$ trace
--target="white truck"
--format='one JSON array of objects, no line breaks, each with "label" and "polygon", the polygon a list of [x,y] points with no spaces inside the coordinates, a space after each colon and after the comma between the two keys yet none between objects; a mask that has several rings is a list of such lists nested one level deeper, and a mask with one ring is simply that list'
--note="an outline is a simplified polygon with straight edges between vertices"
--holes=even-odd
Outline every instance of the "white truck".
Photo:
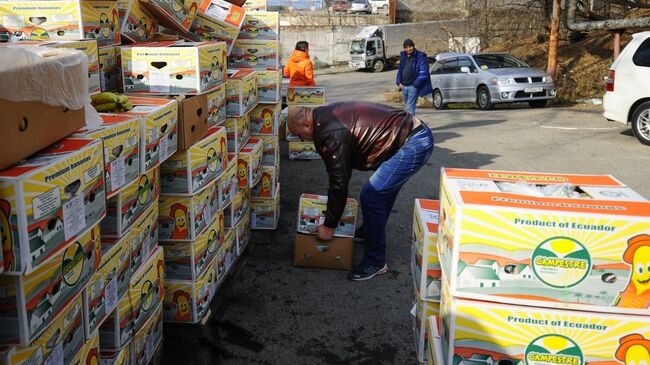
[{"label": "white truck", "polygon": [[433,57],[438,53],[452,50],[454,38],[466,36],[469,29],[468,20],[449,20],[439,21],[369,26],[363,28],[351,42],[349,53],[350,57],[349,66],[356,69],[370,69],[375,72],[380,72],[398,61],[400,53],[403,49],[403,41],[408,38],[413,40],[417,49],[426,52],[429,57]]}]

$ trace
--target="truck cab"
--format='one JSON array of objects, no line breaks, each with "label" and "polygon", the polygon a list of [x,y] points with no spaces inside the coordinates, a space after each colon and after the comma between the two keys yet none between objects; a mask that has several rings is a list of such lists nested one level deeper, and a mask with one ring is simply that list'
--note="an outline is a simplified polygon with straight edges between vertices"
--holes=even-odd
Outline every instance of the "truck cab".
[{"label": "truck cab", "polygon": [[365,34],[361,33],[351,42],[350,49],[350,58],[349,65],[351,68],[362,69],[371,69],[375,72],[379,72],[383,71],[386,65],[386,61],[384,43],[379,30],[374,27],[367,27],[370,28],[375,28],[374,32],[370,34]]}]

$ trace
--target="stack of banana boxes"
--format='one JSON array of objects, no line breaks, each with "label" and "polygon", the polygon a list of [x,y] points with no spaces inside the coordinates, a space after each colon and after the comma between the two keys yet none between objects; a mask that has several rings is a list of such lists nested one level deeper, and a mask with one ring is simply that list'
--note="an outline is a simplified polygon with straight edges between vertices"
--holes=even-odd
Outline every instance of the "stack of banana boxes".
[{"label": "stack of banana boxes", "polygon": [[439,326],[431,326],[434,355],[444,364],[472,363],[513,364],[636,364],[647,363],[650,351],[650,273],[647,268],[650,255],[650,203],[612,176],[500,171],[484,171],[444,168],[441,174],[439,234],[437,244],[442,272]]},{"label": "stack of banana boxes", "polygon": [[[287,102],[289,111],[293,107],[297,106],[306,107],[316,107],[325,104],[325,88],[318,86],[290,86],[287,90]],[[294,160],[309,160],[320,159],[320,156],[316,150],[313,141],[302,141],[298,136],[291,134],[287,123],[286,136],[286,140],[288,141],[289,159]]]}]

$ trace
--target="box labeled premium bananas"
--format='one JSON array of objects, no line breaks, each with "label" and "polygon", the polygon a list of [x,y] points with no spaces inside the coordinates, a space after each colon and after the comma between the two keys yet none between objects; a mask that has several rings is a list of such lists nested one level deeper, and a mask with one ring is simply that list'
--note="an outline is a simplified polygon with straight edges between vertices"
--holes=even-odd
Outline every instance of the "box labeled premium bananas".
[{"label": "box labeled premium bananas", "polygon": [[411,311],[411,317],[413,322],[413,326],[415,342],[415,347],[419,362],[423,363],[428,361],[429,345],[428,337],[431,329],[429,328],[430,324],[428,319],[433,316],[439,316],[440,312],[440,303],[427,301],[422,300],[420,295],[416,289],[415,296],[415,303]]},{"label": "box labeled premium bananas", "polygon": [[100,365],[125,365],[129,364],[130,358],[130,343],[120,349],[116,350],[106,350],[102,348],[100,352]]},{"label": "box labeled premium bananas", "polygon": [[36,270],[44,261],[69,247],[86,232],[97,224],[106,215],[104,175],[104,160],[101,141],[75,138],[65,138],[27,159],[0,172],[0,226],[3,232],[3,256],[5,273],[22,274]]},{"label": "box labeled premium bananas", "polygon": [[[297,232],[311,234],[316,230],[318,226],[324,223],[325,218],[322,212],[326,211],[327,207],[327,196],[303,193],[300,198],[298,212],[298,221]],[[348,198],[338,226],[334,233],[334,237],[354,237],[358,205],[357,201],[352,198]]]},{"label": "box labeled premium bananas", "polygon": [[238,190],[237,169],[237,154],[233,153],[228,153],[228,165],[226,170],[217,181],[217,188],[219,209],[225,210],[230,205]]},{"label": "box labeled premium bananas", "polygon": [[251,69],[228,69],[228,78],[226,90],[226,112],[228,117],[244,116],[258,104],[258,83],[256,71]]},{"label": "box labeled premium bananas", "polygon": [[262,139],[264,148],[263,147],[263,151],[262,164],[266,166],[279,166],[280,157],[279,156],[279,137],[276,135],[267,135],[258,137]]},{"label": "box labeled premium bananas", "polygon": [[216,182],[211,183],[198,193],[192,196],[161,195],[159,199],[159,233],[160,239],[174,241],[181,240],[179,241],[195,240],[211,223],[219,207],[217,199]]},{"label": "box labeled premium bananas", "polygon": [[158,94],[162,95],[185,94],[199,94],[204,93],[226,81],[226,45],[222,42],[187,42],[183,43],[167,42],[160,43],[152,42],[121,47],[121,57],[124,85],[124,91],[128,94]]},{"label": "box labeled premium bananas", "polygon": [[282,78],[280,70],[257,70],[258,82],[259,102],[265,104],[275,104],[281,101],[280,87]]},{"label": "box labeled premium bananas", "polygon": [[79,351],[77,352],[69,363],[72,364],[100,364],[100,351],[99,347],[100,343],[99,332],[95,331],[85,342]]},{"label": "box labeled premium bananas", "polygon": [[100,341],[102,345],[102,351],[117,352],[125,346],[128,346],[132,338],[133,334],[134,319],[132,316],[133,309],[131,300],[128,292],[119,299],[117,309],[113,311],[105,321],[101,324],[99,329]]},{"label": "box labeled premium bananas", "polygon": [[196,280],[201,274],[216,255],[224,240],[224,216],[222,211],[218,211],[210,225],[196,240],[190,241],[163,241],[162,239],[160,243],[164,248],[166,272],[166,277],[170,279],[181,280]]},{"label": "box labeled premium bananas", "polygon": [[160,192],[159,181],[160,181],[158,168],[154,168],[146,173],[142,174],[139,178],[119,190],[119,192],[107,200],[107,211],[106,218],[101,221],[102,232],[103,236],[110,237],[122,237],[128,230],[136,219],[150,206],[153,201],[157,201]]},{"label": "box labeled premium bananas", "polygon": [[10,347],[4,351],[0,351],[0,362],[4,365],[17,365],[61,363],[70,364],[75,354],[80,350],[84,343],[83,313],[82,306],[82,299],[81,295],[77,295],[60,313],[49,322],[47,328],[34,342],[27,346],[14,346]]},{"label": "box labeled premium bananas", "polygon": [[267,166],[261,165],[261,177],[259,182],[252,188],[251,193],[251,198],[274,198],[275,196],[276,188],[279,183],[279,169],[274,166]]},{"label": "box labeled premium bananas", "polygon": [[273,198],[265,198],[255,197],[251,198],[251,228],[257,230],[271,230],[276,229],[279,221],[280,211],[280,185],[279,182],[274,190]]},{"label": "box labeled premium bananas", "polygon": [[238,39],[270,40],[279,40],[279,12],[255,11],[247,11],[245,18],[244,23],[239,34]]},{"label": "box labeled premium bananas", "polygon": [[[214,17],[208,14],[199,13],[190,30],[192,34],[199,37],[203,41],[221,41],[226,43],[227,54],[229,54],[240,31],[239,28],[230,24],[220,21],[218,17]],[[218,9],[216,6],[214,9]]]},{"label": "box labeled premium bananas", "polygon": [[101,239],[101,259],[97,270],[84,290],[83,296],[84,302],[84,323],[86,336],[89,337],[109,315],[113,311],[117,308],[119,298],[127,292],[131,275],[130,262],[131,235],[128,233],[121,238],[112,240],[108,239]]},{"label": "box labeled premium bananas", "polygon": [[175,1],[155,0],[141,0],[140,5],[146,9],[155,17],[159,20],[160,24],[168,28],[181,32],[189,30],[198,12],[204,12],[210,3],[210,0],[187,1],[173,0]]},{"label": "box labeled premium bananas", "polygon": [[174,280],[170,279],[165,281],[165,296],[163,304],[164,316],[164,322],[189,323],[197,323],[201,321],[206,314],[217,288],[217,257],[215,256],[202,273],[194,281],[188,280]]},{"label": "box labeled premium bananas", "polygon": [[122,187],[134,181],[138,177],[140,164],[139,156],[140,148],[140,119],[121,114],[100,114],[103,123],[95,128],[84,127],[77,132],[76,136],[84,138],[101,139],[103,143],[104,153],[104,172],[106,184],[106,196],[110,198],[117,194]]},{"label": "box labeled premium bananas", "polygon": [[244,215],[247,211],[250,204],[250,189],[246,188],[238,188],[237,192],[232,201],[231,205],[224,210],[224,225],[228,228],[232,228],[240,222]]},{"label": "box labeled premium bananas", "polygon": [[159,208],[158,201],[154,201],[134,223],[131,230],[131,274],[135,273],[147,259],[157,246],[159,237],[158,230]]},{"label": "box labeled premium bananas", "polygon": [[236,39],[228,58],[228,68],[238,68],[269,69],[278,70],[280,66],[279,61],[279,40]]},{"label": "box labeled premium bananas", "polygon": [[250,138],[246,145],[238,152],[238,170],[237,174],[238,180],[238,186],[241,188],[253,188],[260,181],[262,170],[261,171],[262,162],[263,142],[258,138]]},{"label": "box labeled premium bananas", "polygon": [[0,310],[0,344],[13,344],[30,345],[48,326],[50,321],[66,307],[88,283],[99,266],[101,255],[101,246],[98,226],[95,226],[78,237],[74,242],[45,261],[35,270],[26,275],[16,276],[0,275],[0,300],[3,304]]},{"label": "box labeled premium bananas", "polygon": [[162,248],[157,247],[136,273],[132,274],[129,290],[129,296],[132,307],[131,317],[133,322],[133,333],[137,333],[144,325],[155,313],[156,309],[162,302],[164,295],[164,280],[165,268]]},{"label": "box labeled premium bananas", "polygon": [[437,248],[439,209],[439,201],[426,199],[415,199],[413,222],[411,254],[411,269],[415,287],[422,296],[421,299],[428,301],[440,301],[440,281],[441,271]]},{"label": "box labeled premium bananas", "polygon": [[228,151],[236,153],[246,144],[250,136],[250,115],[247,114],[239,117],[230,117],[226,118],[225,125],[227,132],[227,141]]},{"label": "box labeled premium bananas", "polygon": [[227,144],[226,139],[227,135],[225,127],[217,126],[209,128],[207,136],[185,151],[180,151],[173,155],[161,165],[161,185],[162,191],[166,194],[194,194],[213,182],[221,175],[227,166]]},{"label": "box labeled premium bananas", "polygon": [[279,118],[281,111],[281,102],[276,104],[260,104],[250,112],[250,126],[252,135],[278,135]]},{"label": "box labeled premium bananas", "polygon": [[114,91],[118,90],[120,71],[119,73],[118,59],[117,55],[120,49],[116,46],[111,46],[109,47],[100,48],[98,52],[99,56],[100,84],[101,92]]},{"label": "box labeled premium bananas", "polygon": [[163,313],[162,304],[158,304],[153,314],[142,328],[135,334],[132,342],[130,351],[131,357],[130,363],[134,365],[144,365],[152,363],[152,360],[156,351],[162,343],[163,333]]},{"label": "box labeled premium bananas", "polygon": [[251,233],[250,216],[250,211],[248,206],[243,216],[241,222],[236,225],[235,230],[236,238],[237,256],[242,255],[244,251],[250,240]]},{"label": "box labeled premium bananas", "polygon": [[318,86],[293,86],[288,88],[287,93],[287,104],[292,105],[303,105],[301,106],[320,105],[325,104],[325,88]]},{"label": "box labeled premium bananas", "polygon": [[158,20],[142,7],[138,0],[117,0],[117,7],[120,20],[119,23],[120,24],[121,36],[130,42],[134,43],[139,42],[144,42],[151,38],[156,31],[158,26]]},{"label": "box labeled premium bananas", "polygon": [[207,94],[208,122],[208,126],[214,126],[219,125],[224,123],[226,119],[226,84],[221,84]]},{"label": "box labeled premium bananas", "polygon": [[314,141],[291,141],[288,143],[289,155],[289,159],[294,160],[314,160],[321,159],[321,157],[318,153],[313,142]]},{"label": "box labeled premium bananas", "polygon": [[643,265],[646,250],[650,250],[650,202],[611,176],[453,169],[443,169],[441,177],[440,235],[438,239],[438,249],[443,273],[448,279],[453,296],[511,303],[598,311],[647,313],[650,305],[650,274],[636,269]]},{"label": "box labeled premium bananas", "polygon": [[[98,47],[98,43],[94,40],[75,40],[73,41],[61,41],[42,44],[45,46],[55,48],[65,48],[77,50],[85,53],[88,58],[88,79],[89,93],[93,94],[101,92],[101,74]],[[99,4],[101,3],[107,6],[115,3],[112,1],[82,1],[81,4],[91,3],[92,4]]]}]

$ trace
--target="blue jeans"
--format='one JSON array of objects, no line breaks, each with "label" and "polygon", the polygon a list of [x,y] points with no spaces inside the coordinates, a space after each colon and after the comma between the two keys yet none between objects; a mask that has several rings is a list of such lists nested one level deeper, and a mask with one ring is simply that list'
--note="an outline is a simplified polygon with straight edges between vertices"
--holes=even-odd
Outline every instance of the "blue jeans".
[{"label": "blue jeans", "polygon": [[409,178],[419,171],[428,160],[433,150],[434,142],[432,133],[426,125],[422,124],[422,128],[407,139],[404,144],[391,158],[384,162],[380,166],[363,187],[360,196],[363,218],[363,227],[365,247],[363,262],[367,264],[382,266],[386,263],[386,225],[393,206],[400,189]]},{"label": "blue jeans", "polygon": [[406,111],[410,113],[411,115],[415,115],[416,106],[419,92],[417,88],[411,85],[402,87],[402,92],[404,100],[405,106]]}]

